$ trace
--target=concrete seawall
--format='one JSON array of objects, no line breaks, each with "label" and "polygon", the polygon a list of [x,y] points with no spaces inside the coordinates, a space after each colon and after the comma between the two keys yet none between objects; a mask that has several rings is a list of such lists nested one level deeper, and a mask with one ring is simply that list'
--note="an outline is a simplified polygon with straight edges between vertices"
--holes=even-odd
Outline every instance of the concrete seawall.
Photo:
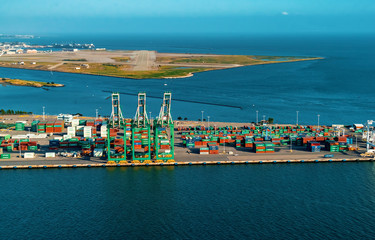
[{"label": "concrete seawall", "polygon": [[1,166],[0,170],[11,169],[36,169],[59,168],[80,168],[103,167],[140,167],[163,166],[175,166],[210,165],[224,165],[247,164],[278,164],[285,163],[283,164],[294,163],[323,163],[346,162],[371,162],[375,160],[372,158],[358,158],[354,159],[324,159],[290,160],[265,160],[257,161],[253,160],[249,161],[199,161],[185,162],[163,163],[154,163],[156,162],[148,163],[129,163],[107,164],[100,163],[88,164],[60,164],[38,165],[13,165]]}]

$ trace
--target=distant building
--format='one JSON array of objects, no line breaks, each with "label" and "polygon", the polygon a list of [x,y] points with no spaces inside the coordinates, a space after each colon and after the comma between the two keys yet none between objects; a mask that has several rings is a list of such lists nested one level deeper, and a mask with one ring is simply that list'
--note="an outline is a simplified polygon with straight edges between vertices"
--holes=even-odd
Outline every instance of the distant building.
[{"label": "distant building", "polygon": [[16,50],[9,50],[5,52],[7,53],[5,54],[12,55],[16,54]]},{"label": "distant building", "polygon": [[65,49],[67,48],[63,49],[63,51],[68,52],[76,52],[80,51],[77,49]]},{"label": "distant building", "polygon": [[23,49],[17,49],[16,52],[18,54],[22,54],[23,53]]},{"label": "distant building", "polygon": [[37,50],[35,49],[27,49],[26,52],[28,54],[33,54],[37,53]]},{"label": "distant building", "polygon": [[81,64],[81,67],[85,68],[89,68],[89,64]]},{"label": "distant building", "polygon": [[107,49],[105,48],[97,48],[94,50],[101,51],[105,51]]}]

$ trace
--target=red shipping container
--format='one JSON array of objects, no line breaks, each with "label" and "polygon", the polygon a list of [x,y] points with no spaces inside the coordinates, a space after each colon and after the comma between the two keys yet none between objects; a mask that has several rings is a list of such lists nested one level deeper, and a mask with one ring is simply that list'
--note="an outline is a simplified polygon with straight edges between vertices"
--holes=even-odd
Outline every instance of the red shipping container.
[{"label": "red shipping container", "polygon": [[161,144],[160,149],[168,149],[166,150],[170,149],[170,146],[168,145],[162,145]]}]

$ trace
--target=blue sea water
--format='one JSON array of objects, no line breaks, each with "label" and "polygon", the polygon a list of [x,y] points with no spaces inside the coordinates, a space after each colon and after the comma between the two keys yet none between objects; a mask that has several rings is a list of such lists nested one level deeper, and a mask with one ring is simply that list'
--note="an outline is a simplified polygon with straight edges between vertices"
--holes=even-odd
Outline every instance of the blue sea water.
[{"label": "blue sea water", "polygon": [[[375,234],[372,224],[375,219],[375,169],[373,163],[312,164],[168,167],[137,168],[18,170],[0,171],[0,239],[252,239],[373,239]],[[191,78],[160,80],[136,80],[61,73],[0,68],[0,77],[7,77],[64,83],[66,87],[47,90],[33,88],[6,86],[0,88],[1,107],[31,111],[40,114],[44,105],[47,113],[76,112],[94,115],[97,108],[103,116],[110,113],[109,93],[102,90],[134,93],[145,90],[149,96],[161,96],[165,90],[172,90],[173,98],[238,106],[242,109],[179,101],[173,101],[172,112],[175,119],[179,116],[197,119],[201,117],[201,109],[214,121],[255,121],[255,111],[259,110],[260,119],[264,115],[272,117],[279,123],[295,122],[295,111],[299,110],[299,119],[302,124],[316,123],[316,115],[320,114],[321,124],[364,122],[373,118],[375,62],[374,35],[311,36],[205,36],[175,36],[171,37],[143,36],[130,37],[66,36],[47,37],[31,40],[40,43],[63,42],[92,42],[99,47],[106,47],[110,49],[145,49],[163,52],[176,52],[297,56],[318,56],[326,59],[317,61],[254,66],[200,73]],[[126,117],[132,117],[136,109],[136,97],[122,94],[121,99]],[[155,116],[160,106],[160,99],[148,98],[149,111]]]},{"label": "blue sea water", "polygon": [[30,170],[1,170],[0,175],[0,185],[2,193],[0,197],[0,239],[204,239],[374,239],[375,231],[372,225],[375,219],[375,169],[373,163],[323,163],[321,164],[303,164],[204,166],[134,168]]},{"label": "blue sea water", "polygon": [[[253,66],[199,73],[190,78],[161,80],[157,79],[137,80],[41,71],[0,68],[0,76],[63,83],[66,87],[47,90],[13,86],[0,87],[0,100],[5,108],[25,110],[40,114],[44,105],[48,113],[57,114],[62,112],[94,115],[97,108],[102,115],[110,114],[110,102],[106,99],[109,95],[108,91],[119,91],[125,93],[135,93],[145,90],[149,96],[161,97],[164,91],[172,91],[173,98],[181,100],[173,102],[172,111],[174,118],[181,116],[193,120],[201,119],[201,111],[213,121],[251,122],[256,120],[256,111],[259,110],[259,119],[273,117],[276,123],[294,123],[296,119],[296,111],[299,111],[299,124],[317,124],[317,115],[320,114],[320,124],[342,123],[346,124],[361,123],[373,118],[375,113],[372,104],[375,100],[373,92],[375,85],[375,58],[374,35],[298,35],[265,36],[56,36],[27,40],[33,43],[67,43],[72,42],[93,43],[98,47],[105,47],[109,49],[139,49],[156,50],[160,52],[208,53],[223,54],[244,54],[290,56],[311,56],[324,57],[323,60]],[[133,117],[136,110],[136,97],[122,94],[123,111],[127,117]],[[154,117],[160,109],[161,99],[148,98],[148,108]],[[213,103],[223,105],[229,105],[234,107],[208,105]]]}]

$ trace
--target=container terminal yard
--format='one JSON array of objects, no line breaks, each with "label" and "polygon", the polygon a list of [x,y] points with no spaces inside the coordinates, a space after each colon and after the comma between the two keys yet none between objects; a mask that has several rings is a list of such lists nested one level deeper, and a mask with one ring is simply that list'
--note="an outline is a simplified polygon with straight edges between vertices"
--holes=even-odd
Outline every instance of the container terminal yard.
[{"label": "container terminal yard", "polygon": [[29,168],[106,167],[169,165],[190,165],[272,163],[291,163],[361,161],[373,161],[373,152],[371,120],[367,125],[357,124],[350,126],[336,125],[326,126],[279,125],[260,123],[234,123],[212,122],[174,121],[171,114],[172,93],[168,92],[164,93],[159,116],[152,122],[147,115],[146,102],[146,93],[140,92],[138,96],[138,106],[133,106],[136,111],[134,119],[125,119],[122,113],[119,93],[111,93],[112,111],[110,118],[77,117],[63,113],[58,116],[18,115],[1,115],[0,120],[0,169]]}]

